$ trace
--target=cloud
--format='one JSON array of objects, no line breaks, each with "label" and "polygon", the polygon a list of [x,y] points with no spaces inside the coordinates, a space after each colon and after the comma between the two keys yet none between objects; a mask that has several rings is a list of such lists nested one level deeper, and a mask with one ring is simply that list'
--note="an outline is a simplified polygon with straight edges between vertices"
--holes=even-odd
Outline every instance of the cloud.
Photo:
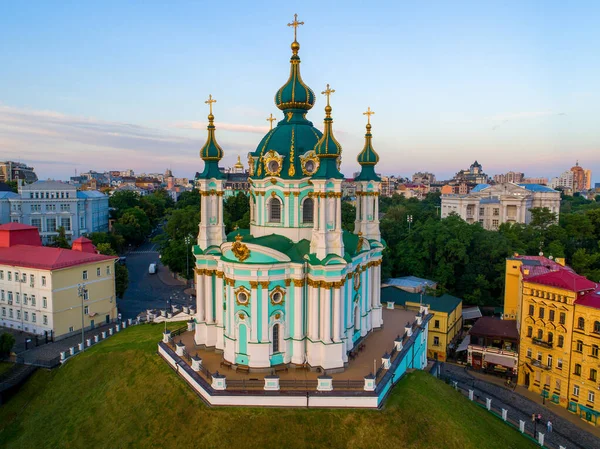
[{"label": "cloud", "polygon": [[[217,122],[215,125],[218,130],[223,130],[237,132],[244,132],[251,133],[266,134],[269,130],[269,126],[260,126],[236,124],[233,124]],[[195,121],[185,121],[181,122],[177,122],[170,125],[172,128],[205,130],[208,124],[207,122]]]}]

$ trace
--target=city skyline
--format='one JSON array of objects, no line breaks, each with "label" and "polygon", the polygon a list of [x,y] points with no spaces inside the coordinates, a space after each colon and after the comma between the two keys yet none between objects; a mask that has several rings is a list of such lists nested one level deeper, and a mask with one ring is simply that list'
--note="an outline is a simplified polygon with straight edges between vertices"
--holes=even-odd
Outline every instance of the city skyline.
[{"label": "city skyline", "polygon": [[[600,102],[595,56],[600,48],[593,20],[598,4],[564,6],[557,2],[545,4],[542,16],[536,4],[484,5],[469,2],[458,5],[433,4],[429,8],[403,5],[368,7],[350,3],[343,10],[331,5],[319,5],[319,15],[310,5],[286,15],[261,4],[238,5],[236,11],[212,4],[208,21],[199,7],[184,3],[169,7],[153,3],[143,9],[113,4],[83,5],[67,9],[41,3],[34,11],[12,4],[0,20],[0,41],[17,44],[0,49],[7,64],[0,80],[0,149],[4,159],[19,160],[33,165],[41,178],[66,179],[81,171],[133,168],[137,172],[161,172],[169,166],[180,175],[191,176],[203,166],[198,153],[206,138],[206,99],[210,93],[217,99],[214,111],[217,137],[225,153],[223,167],[233,166],[240,154],[244,163],[268,129],[268,114],[281,118],[273,103],[273,93],[287,78],[292,30],[286,26],[297,12],[306,25],[298,29],[303,79],[317,93],[328,83],[336,90],[332,102],[335,133],[344,150],[342,170],[347,177],[359,168],[355,158],[362,148],[366,107],[373,109],[373,143],[381,158],[381,173],[406,176],[426,170],[445,180],[477,159],[489,175],[512,170],[552,178],[578,163],[592,170],[595,182],[600,171],[599,131],[594,122]],[[324,99],[319,97],[308,118],[322,129]]]}]

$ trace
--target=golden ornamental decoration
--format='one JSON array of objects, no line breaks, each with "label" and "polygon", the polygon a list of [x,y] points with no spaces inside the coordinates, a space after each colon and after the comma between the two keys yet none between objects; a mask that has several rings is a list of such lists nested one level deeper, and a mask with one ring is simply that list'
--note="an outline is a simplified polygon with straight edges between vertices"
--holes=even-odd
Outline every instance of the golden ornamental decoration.
[{"label": "golden ornamental decoration", "polygon": [[362,250],[363,242],[364,244],[364,239],[362,235],[362,232],[359,231],[358,236],[359,237],[358,240],[356,251],[357,253],[361,251]]},{"label": "golden ornamental decoration", "polygon": [[270,281],[259,281],[259,283],[262,289],[268,289],[269,285],[270,285]]},{"label": "golden ornamental decoration", "polygon": [[303,287],[305,283],[304,279],[292,279],[293,282],[295,287]]},{"label": "golden ornamental decoration", "polygon": [[242,242],[243,237],[239,233],[236,237],[236,242],[233,244],[231,249],[235,257],[241,262],[243,262],[248,259],[251,253],[250,249],[244,244]]},{"label": "golden ornamental decoration", "polygon": [[273,305],[279,305],[284,303],[284,298],[286,293],[285,290],[280,287],[281,286],[276,286],[270,294],[270,298],[272,306]]},{"label": "golden ornamental decoration", "polygon": [[249,175],[250,176],[254,176],[254,159],[249,153],[248,157]]},{"label": "golden ornamental decoration", "polygon": [[295,176],[294,157],[294,146],[295,132],[293,128],[292,129],[291,137],[290,156],[290,163],[288,172],[288,176],[293,177],[291,176]]},{"label": "golden ornamental decoration", "polygon": [[238,315],[240,320],[244,320],[245,319],[245,315],[243,313],[239,313],[239,315]]},{"label": "golden ornamental decoration", "polygon": [[292,279],[287,278],[289,279],[285,279],[284,282],[286,287],[289,287],[290,286],[292,281],[290,280]]},{"label": "golden ornamental decoration", "polygon": [[265,170],[266,175],[273,176],[279,176],[281,172],[283,163],[283,157],[273,150],[269,150],[262,158],[263,163]]},{"label": "golden ornamental decoration", "polygon": [[301,164],[302,171],[304,175],[309,176],[313,175],[317,171],[319,167],[320,160],[313,149],[300,156]]},{"label": "golden ornamental decoration", "polygon": [[234,290],[234,294],[236,299],[236,304],[244,306],[249,304],[251,295],[247,288],[243,287],[245,286],[241,286]]},{"label": "golden ornamental decoration", "polygon": [[278,320],[281,318],[281,314],[280,313],[276,313],[274,316],[275,319]]}]

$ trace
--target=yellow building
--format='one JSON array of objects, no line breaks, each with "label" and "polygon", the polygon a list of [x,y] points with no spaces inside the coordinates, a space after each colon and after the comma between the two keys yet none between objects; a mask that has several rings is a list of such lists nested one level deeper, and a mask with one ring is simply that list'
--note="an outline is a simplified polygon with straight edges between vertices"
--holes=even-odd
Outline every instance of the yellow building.
[{"label": "yellow building", "polygon": [[421,304],[429,306],[429,311],[434,315],[429,324],[428,341],[428,358],[443,361],[447,359],[449,345],[454,342],[462,327],[462,299],[447,294],[437,297],[415,293],[410,293],[393,286],[381,288],[381,302],[384,306],[388,303],[392,303],[396,306],[400,306],[410,310],[418,311]]},{"label": "yellow building", "polygon": [[36,227],[13,223],[0,226],[0,325],[36,334],[43,335],[59,339],[81,331],[82,324],[87,329],[113,321],[117,318],[115,284],[115,272],[114,265],[117,257],[98,255],[90,240],[82,237],[74,241],[72,250],[41,246],[39,234]]},{"label": "yellow building", "polygon": [[600,365],[598,350],[600,343],[600,287],[562,264],[541,256],[517,256],[507,260],[504,316],[509,317],[515,314],[520,330],[518,384],[538,393],[552,403],[562,406],[577,414],[595,425],[599,416],[597,394],[599,386],[597,382]]}]

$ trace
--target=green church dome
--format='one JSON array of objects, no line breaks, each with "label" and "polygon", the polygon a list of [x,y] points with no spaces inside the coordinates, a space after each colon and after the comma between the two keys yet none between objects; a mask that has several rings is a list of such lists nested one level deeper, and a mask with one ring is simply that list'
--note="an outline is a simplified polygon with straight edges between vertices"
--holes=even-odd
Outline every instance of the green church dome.
[{"label": "green church dome", "polygon": [[203,172],[199,175],[199,179],[206,179],[215,178],[220,179],[225,177],[218,167],[218,162],[223,158],[223,151],[219,144],[217,143],[215,135],[214,115],[212,113],[212,104],[216,102],[210,94],[208,99],[205,103],[209,104],[210,110],[208,117],[209,123],[207,127],[208,132],[207,141],[201,149],[200,154],[201,159],[205,162],[205,166]]},{"label": "green church dome", "polygon": [[298,53],[300,46],[295,40],[291,46],[293,54],[290,60],[291,65],[289,78],[285,84],[278,90],[275,96],[275,104],[281,110],[285,111],[289,109],[294,109],[309,110],[315,105],[315,95],[311,88],[306,85],[303,81],[300,74],[300,60]]},{"label": "green church dome", "polygon": [[324,120],[324,132],[321,138],[315,147],[315,152],[319,159],[319,168],[315,174],[315,178],[333,178],[342,179],[344,176],[339,172],[338,162],[341,156],[342,149],[340,144],[335,138],[332,127],[333,121],[331,115],[332,109],[329,103],[329,96],[336,91],[327,84],[326,90],[322,93],[327,96],[327,104],[325,108],[326,116]]},{"label": "green church dome", "polygon": [[300,46],[295,40],[291,46],[293,54],[291,60],[290,77],[284,86],[280,88],[275,97],[276,106],[283,111],[284,115],[283,119],[263,137],[256,150],[249,155],[250,177],[256,179],[275,176],[286,179],[297,179],[312,175],[318,167],[318,160],[313,150],[323,135],[306,117],[307,111],[311,109],[315,102],[314,92],[302,80],[299,67],[300,61],[298,54]]},{"label": "green church dome", "polygon": [[368,122],[366,126],[365,142],[364,146],[357,159],[362,168],[360,174],[355,180],[373,181],[380,181],[380,179],[375,172],[374,167],[378,163],[379,157],[372,146],[372,139],[370,119],[370,115],[375,113],[368,108],[368,112],[363,113],[368,116]]}]

